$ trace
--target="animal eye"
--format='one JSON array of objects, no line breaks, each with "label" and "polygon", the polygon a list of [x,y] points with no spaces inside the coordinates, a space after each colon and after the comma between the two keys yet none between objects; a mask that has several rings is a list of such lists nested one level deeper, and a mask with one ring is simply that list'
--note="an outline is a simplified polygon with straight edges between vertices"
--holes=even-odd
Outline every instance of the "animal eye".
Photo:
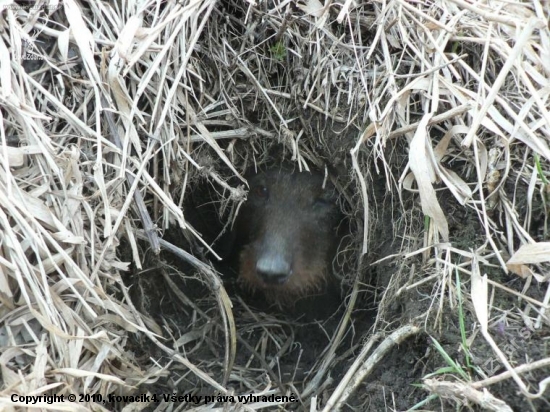
[{"label": "animal eye", "polygon": [[267,188],[268,187],[263,186],[259,185],[261,186],[256,186],[253,188],[253,192],[256,197],[263,199],[267,199],[269,196],[269,192]]}]

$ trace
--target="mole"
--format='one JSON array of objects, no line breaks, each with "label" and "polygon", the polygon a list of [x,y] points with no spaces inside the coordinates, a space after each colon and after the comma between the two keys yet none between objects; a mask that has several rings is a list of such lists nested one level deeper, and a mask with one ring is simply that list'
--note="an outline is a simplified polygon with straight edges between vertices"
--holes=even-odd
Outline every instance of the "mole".
[{"label": "mole", "polygon": [[341,217],[336,201],[337,193],[331,182],[318,172],[298,172],[282,167],[264,171],[247,177],[250,189],[246,201],[239,211],[235,226],[237,244],[239,245],[238,272],[239,282],[252,291],[260,291],[270,300],[285,304],[294,301],[300,297],[323,291],[332,274],[332,264],[338,244],[337,226]]}]

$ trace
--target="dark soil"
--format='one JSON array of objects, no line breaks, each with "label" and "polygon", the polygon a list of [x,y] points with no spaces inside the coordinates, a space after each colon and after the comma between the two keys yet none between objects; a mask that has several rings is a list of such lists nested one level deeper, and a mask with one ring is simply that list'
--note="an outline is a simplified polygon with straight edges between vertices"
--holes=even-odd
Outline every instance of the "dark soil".
[{"label": "dark soil", "polygon": [[[328,373],[331,380],[322,379],[314,393],[318,395],[318,404],[321,408],[372,334],[385,329],[388,333],[405,324],[416,324],[425,328],[423,332],[395,348],[381,360],[376,368],[347,402],[346,410],[369,411],[404,411],[427,400],[429,395],[421,386],[423,378],[433,373],[439,379],[453,381],[464,379],[448,369],[449,365],[435,345],[435,340],[473,382],[505,371],[494,352],[480,334],[464,350],[459,323],[459,306],[455,295],[452,307],[446,298],[439,313],[440,284],[433,280],[380,303],[384,289],[416,282],[426,277],[420,257],[406,262],[406,268],[397,257],[372,264],[381,258],[398,253],[402,244],[393,237],[405,225],[412,225],[421,234],[424,222],[414,196],[402,197],[403,207],[392,206],[392,197],[385,193],[384,178],[374,178],[371,192],[374,208],[371,230],[371,252],[360,266],[361,290],[344,338],[338,347]],[[281,308],[241,288],[236,279],[236,263],[231,253],[233,238],[226,225],[231,213],[220,214],[215,194],[208,185],[199,185],[188,205],[187,219],[211,242],[226,260],[218,262],[190,237],[178,231],[166,233],[164,239],[193,252],[204,261],[213,261],[232,300],[237,332],[237,355],[228,387],[239,393],[259,392],[248,383],[279,387],[282,393],[301,393],[319,370],[320,363],[344,313],[346,299],[341,298],[349,295],[351,281],[345,279],[332,285],[328,294],[300,300],[294,307]],[[139,308],[170,333],[165,336],[167,345],[176,348],[175,341],[183,341],[176,349],[219,383],[223,380],[225,345],[223,324],[214,295],[197,270],[167,252],[157,258],[151,256],[149,269],[141,273],[133,273],[127,279]],[[510,313],[515,297],[496,289],[492,306],[492,335],[514,365],[549,357],[550,332],[546,329],[534,333],[516,325],[522,325],[518,309]],[[441,190],[453,244],[463,249],[478,247],[485,239],[476,212],[462,207]],[[168,372],[153,384],[143,386],[138,392],[208,395],[216,392],[183,366],[172,362]],[[492,395],[507,402],[516,412],[550,410],[548,399],[539,399],[529,402],[519,393],[515,382],[509,379],[487,388]],[[144,337],[137,334],[128,347],[145,363],[152,358],[162,365],[168,365],[170,360]],[[466,336],[471,337],[472,331],[478,329],[473,308],[469,300],[470,278],[460,276]],[[461,399],[454,402],[435,397],[420,408],[431,410],[484,410]],[[495,270],[488,274],[496,281],[520,292],[524,283],[516,277]],[[538,390],[537,384],[548,375],[549,370],[541,369],[521,376],[534,393]],[[308,400],[285,404],[281,410],[309,410]],[[357,240],[357,226],[349,216],[341,225],[351,231],[348,238]],[[532,286],[526,294],[542,302],[545,288]],[[348,256],[346,269],[351,271],[358,260]],[[186,303],[174,292],[174,285],[188,298]],[[353,240],[340,248],[350,249]],[[372,328],[378,314],[376,329]],[[451,282],[456,286],[454,273]]]}]

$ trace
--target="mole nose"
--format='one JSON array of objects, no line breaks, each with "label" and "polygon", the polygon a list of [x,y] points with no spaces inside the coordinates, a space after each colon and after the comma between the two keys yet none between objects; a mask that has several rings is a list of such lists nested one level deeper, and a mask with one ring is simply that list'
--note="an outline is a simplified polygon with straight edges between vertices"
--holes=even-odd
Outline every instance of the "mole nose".
[{"label": "mole nose", "polygon": [[280,256],[264,256],[257,261],[256,268],[257,273],[266,284],[282,284],[286,282],[292,273],[291,265],[289,261]]}]

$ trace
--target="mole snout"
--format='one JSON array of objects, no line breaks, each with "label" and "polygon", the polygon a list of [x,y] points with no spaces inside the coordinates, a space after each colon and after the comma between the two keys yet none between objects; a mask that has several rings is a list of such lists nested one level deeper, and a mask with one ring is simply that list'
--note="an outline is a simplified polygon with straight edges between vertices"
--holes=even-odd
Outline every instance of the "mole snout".
[{"label": "mole snout", "polygon": [[274,169],[254,175],[248,179],[250,190],[247,200],[239,213],[236,224],[237,238],[241,248],[239,259],[239,279],[250,288],[276,294],[278,299],[299,294],[305,294],[310,290],[319,290],[325,284],[329,274],[336,247],[336,225],[339,219],[339,210],[336,204],[336,195],[334,187],[324,179],[320,173],[294,172],[282,169]]}]

